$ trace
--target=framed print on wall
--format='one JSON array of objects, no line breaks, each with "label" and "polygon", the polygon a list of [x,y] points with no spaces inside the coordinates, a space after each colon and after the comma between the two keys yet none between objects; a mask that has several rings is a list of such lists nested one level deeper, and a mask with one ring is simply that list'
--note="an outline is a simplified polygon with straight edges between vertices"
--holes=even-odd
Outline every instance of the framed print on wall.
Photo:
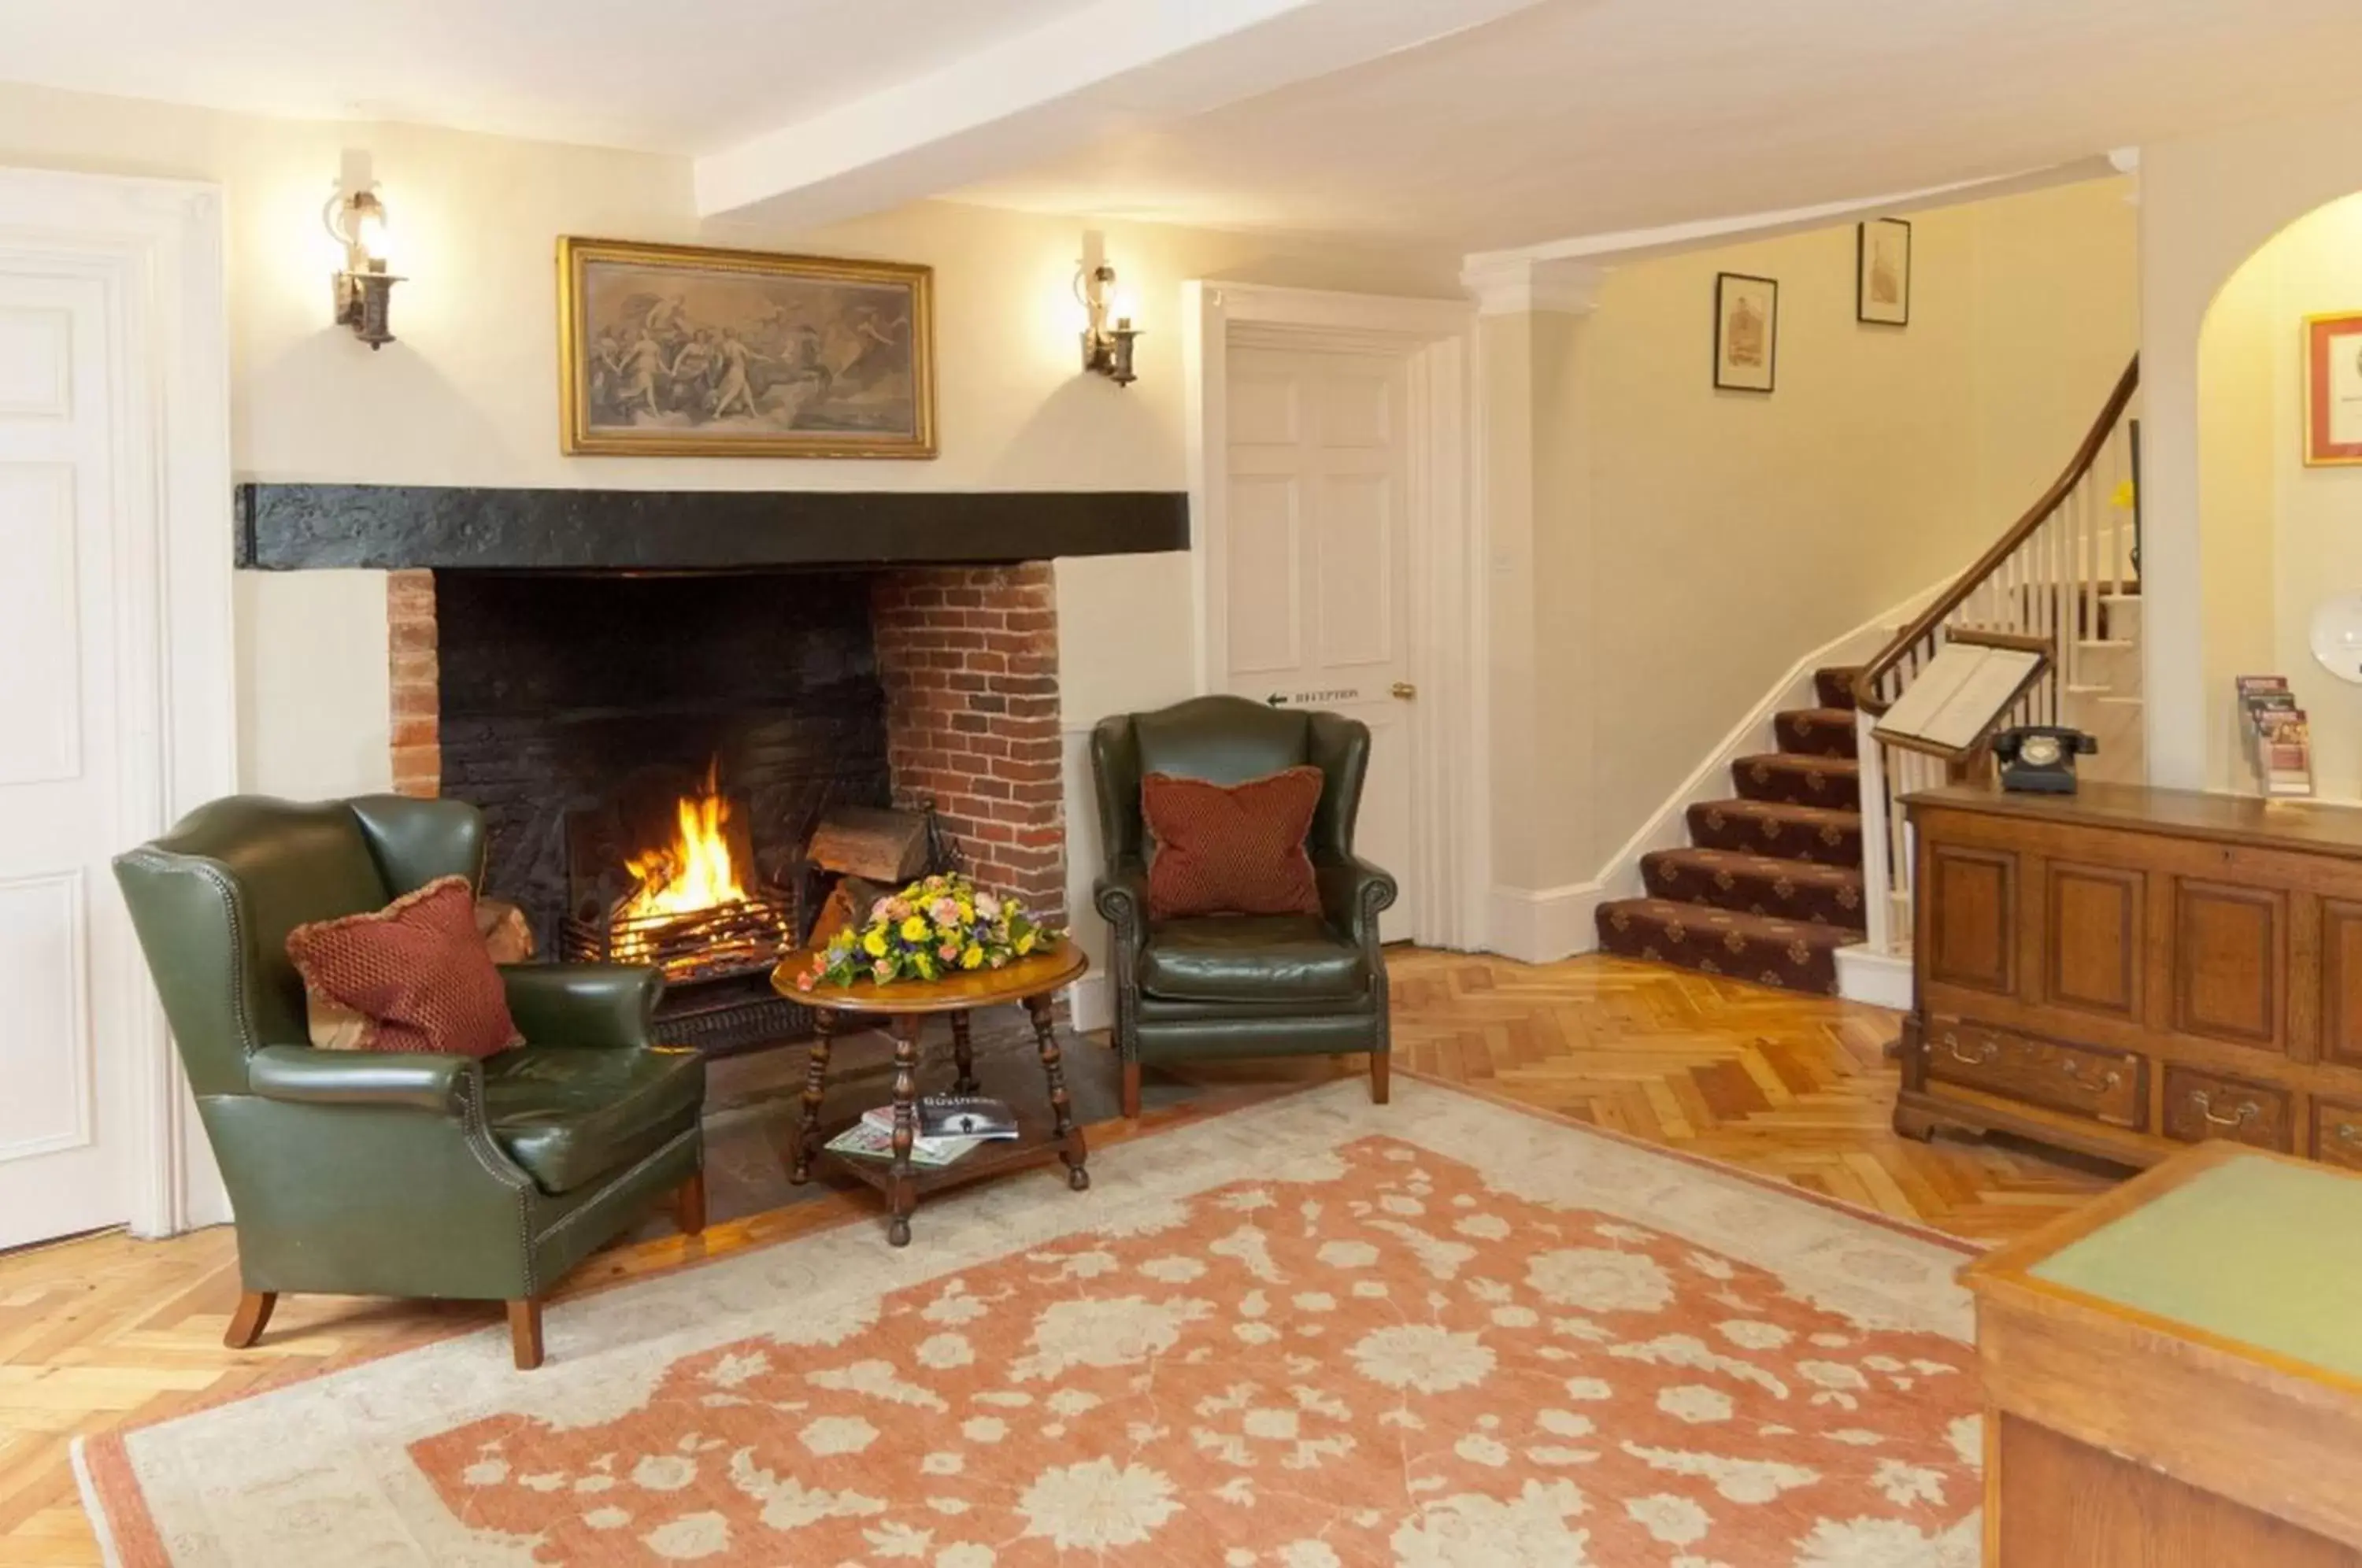
[{"label": "framed print on wall", "polygon": [[1905,220],[1882,218],[1857,225],[1857,320],[1868,324],[1907,326],[1910,313],[1912,249],[1912,226]]},{"label": "framed print on wall", "polygon": [[932,458],[936,456],[931,268],[922,266],[569,237],[558,240],[562,450],[568,454]]},{"label": "framed print on wall", "polygon": [[1714,384],[1716,389],[1770,393],[1774,388],[1777,345],[1777,283],[1774,280],[1733,273],[1716,274]]},{"label": "framed print on wall", "polygon": [[2362,465],[2362,311],[2307,316],[2304,323],[2305,356],[2305,426],[2303,460],[2308,466]]}]

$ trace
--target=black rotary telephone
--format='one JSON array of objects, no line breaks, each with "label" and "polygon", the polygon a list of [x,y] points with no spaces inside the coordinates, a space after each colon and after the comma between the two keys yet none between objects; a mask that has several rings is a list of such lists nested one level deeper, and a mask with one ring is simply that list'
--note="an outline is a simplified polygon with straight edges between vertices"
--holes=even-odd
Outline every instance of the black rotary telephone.
[{"label": "black rotary telephone", "polygon": [[2026,792],[2071,794],[2078,789],[2073,759],[2079,755],[2095,755],[2098,749],[2095,737],[2067,726],[2024,726],[2003,731],[1992,736],[1992,748],[2001,764],[2000,781],[2003,790]]}]

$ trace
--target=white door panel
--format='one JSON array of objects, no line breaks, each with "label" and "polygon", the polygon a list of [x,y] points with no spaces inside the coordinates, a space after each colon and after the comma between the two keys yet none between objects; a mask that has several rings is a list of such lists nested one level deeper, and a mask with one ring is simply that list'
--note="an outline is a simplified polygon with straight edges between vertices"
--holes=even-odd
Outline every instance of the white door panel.
[{"label": "white door panel", "polygon": [[1322,708],[1363,720],[1373,731],[1373,758],[1356,832],[1356,850],[1402,880],[1402,898],[1383,920],[1388,939],[1407,938],[1415,927],[1418,891],[1411,873],[1413,702],[1406,698],[1411,678],[1406,639],[1407,474],[1405,363],[1387,355],[1238,348],[1228,358],[1225,508],[1220,544],[1217,681],[1226,690],[1280,706]]},{"label": "white door panel", "polygon": [[120,622],[114,603],[117,558],[112,490],[110,316],[105,285],[96,279],[44,275],[25,263],[22,272],[0,264],[0,1248],[120,1221],[129,1217],[129,1145],[124,1113],[132,1088],[120,1058],[151,993],[120,938],[120,917],[105,911],[112,940],[94,936],[94,899],[114,899],[107,857],[123,845],[120,761],[116,748]]}]

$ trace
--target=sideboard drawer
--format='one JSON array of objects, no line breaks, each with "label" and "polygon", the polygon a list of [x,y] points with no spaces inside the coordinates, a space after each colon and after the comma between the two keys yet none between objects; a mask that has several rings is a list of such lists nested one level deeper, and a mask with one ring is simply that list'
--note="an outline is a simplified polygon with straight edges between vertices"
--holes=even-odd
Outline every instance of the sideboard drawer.
[{"label": "sideboard drawer", "polygon": [[2132,1130],[2140,1130],[2146,1122],[2145,1062],[2136,1055],[2033,1038],[1952,1019],[1937,1018],[1926,1028],[1924,1047],[1927,1076]]},{"label": "sideboard drawer", "polygon": [[2191,1143],[2224,1137],[2267,1149],[2292,1153],[2293,1143],[2289,1095],[2285,1088],[2170,1064],[2164,1070],[2163,1132],[2172,1138]]},{"label": "sideboard drawer", "polygon": [[2362,1170],[2362,1105],[2316,1098],[2313,1102],[2313,1133],[2312,1154],[2316,1160],[2347,1168]]}]

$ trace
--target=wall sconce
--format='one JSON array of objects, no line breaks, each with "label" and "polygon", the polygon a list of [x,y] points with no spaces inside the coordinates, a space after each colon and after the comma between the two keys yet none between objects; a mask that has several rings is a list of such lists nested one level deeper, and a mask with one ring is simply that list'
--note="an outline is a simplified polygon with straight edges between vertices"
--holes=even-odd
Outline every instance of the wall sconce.
[{"label": "wall sconce", "polygon": [[1134,344],[1141,332],[1132,324],[1135,308],[1128,294],[1117,292],[1115,269],[1105,260],[1102,236],[1095,230],[1084,235],[1084,253],[1076,276],[1076,294],[1087,312],[1087,324],[1081,337],[1084,370],[1104,375],[1120,386],[1135,381]]},{"label": "wall sconce", "polygon": [[401,278],[387,271],[387,213],[370,173],[368,154],[348,152],[337,189],[324,207],[323,221],[329,233],[344,248],[346,265],[333,276],[334,319],[375,350],[394,339],[389,322],[391,289]]}]

